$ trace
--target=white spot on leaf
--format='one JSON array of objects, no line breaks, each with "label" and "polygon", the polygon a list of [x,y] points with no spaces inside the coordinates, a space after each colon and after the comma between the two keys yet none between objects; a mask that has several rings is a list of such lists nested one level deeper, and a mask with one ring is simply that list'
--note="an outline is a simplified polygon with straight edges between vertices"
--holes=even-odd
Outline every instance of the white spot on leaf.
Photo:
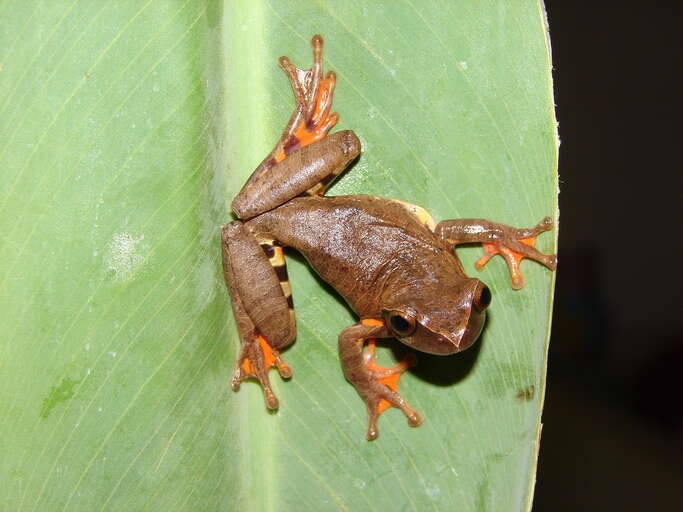
[{"label": "white spot on leaf", "polygon": [[439,501],[440,495],[441,497],[441,491],[439,487],[435,484],[431,483],[427,483],[426,488],[425,486],[425,491],[430,500],[435,501]]},{"label": "white spot on leaf", "polygon": [[144,235],[136,239],[127,233],[120,233],[115,235],[109,244],[108,249],[109,253],[108,264],[108,269],[114,273],[115,280],[120,281],[125,281],[129,279],[143,259],[141,255],[137,253],[136,246],[144,239]]}]

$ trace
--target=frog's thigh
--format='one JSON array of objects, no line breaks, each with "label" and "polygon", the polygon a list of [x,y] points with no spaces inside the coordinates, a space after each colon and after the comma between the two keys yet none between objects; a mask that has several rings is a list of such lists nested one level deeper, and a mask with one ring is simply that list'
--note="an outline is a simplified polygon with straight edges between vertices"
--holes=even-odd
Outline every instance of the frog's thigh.
[{"label": "frog's thigh", "polygon": [[355,134],[349,130],[335,133],[291,153],[284,160],[257,169],[233,201],[232,209],[240,219],[249,219],[279,206],[299,195],[322,195],[327,185],[333,181],[360,152],[360,142]]},{"label": "frog's thigh", "polygon": [[225,226],[222,231],[224,268],[231,294],[236,294],[242,307],[256,329],[267,341],[270,346],[276,349],[289,345],[295,337],[296,331],[292,300],[282,248],[276,245],[271,240],[258,240],[242,222],[236,221]]}]

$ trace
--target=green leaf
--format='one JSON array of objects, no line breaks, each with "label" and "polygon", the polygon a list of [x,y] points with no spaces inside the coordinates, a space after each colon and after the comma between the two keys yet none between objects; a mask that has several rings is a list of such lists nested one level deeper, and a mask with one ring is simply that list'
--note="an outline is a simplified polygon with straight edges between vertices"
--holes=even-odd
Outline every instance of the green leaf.
[{"label": "green leaf", "polygon": [[[365,406],[342,376],[336,353],[337,333],[355,320],[339,298],[313,275],[300,257],[288,259],[300,330],[296,343],[283,354],[295,373],[288,383],[271,376],[282,406],[278,414],[267,414],[259,386],[247,382],[236,395],[228,389],[238,343],[220,265],[219,227],[230,220],[229,202],[256,165],[273,146],[293,106],[292,94],[275,58],[286,53],[301,68],[310,64],[309,36],[320,32],[326,39],[326,66],[338,73],[335,107],[341,114],[340,129],[354,129],[363,142],[363,157],[330,189],[332,194],[368,193],[405,200],[428,208],[436,219],[483,217],[519,226],[533,225],[545,215],[557,216],[557,145],[545,17],[540,1],[356,2],[139,0],[30,2],[10,0],[0,3],[0,427],[0,508],[8,510],[529,510],[534,483],[554,275],[535,263],[525,262],[526,289],[514,292],[502,259],[493,259],[479,275],[495,294],[487,327],[476,348],[454,358],[420,357],[420,366],[403,377],[400,391],[426,419],[422,427],[411,429],[398,409],[381,416],[379,440],[367,443]],[[540,250],[554,252],[556,232],[539,238]],[[460,250],[468,272],[481,249]],[[392,351],[384,349],[379,358],[388,361]]]}]

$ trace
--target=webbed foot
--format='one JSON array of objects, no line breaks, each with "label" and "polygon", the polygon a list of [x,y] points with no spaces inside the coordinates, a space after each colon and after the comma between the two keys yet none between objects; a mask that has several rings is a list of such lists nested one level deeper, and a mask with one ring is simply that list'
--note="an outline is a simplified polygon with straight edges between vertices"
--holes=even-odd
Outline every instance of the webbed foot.
[{"label": "webbed foot", "polygon": [[248,378],[254,378],[258,380],[263,390],[266,406],[270,409],[277,409],[279,406],[279,402],[272,390],[268,375],[268,370],[272,367],[276,367],[281,377],[286,379],[291,377],[292,373],[290,368],[282,359],[278,351],[270,346],[265,338],[261,335],[257,335],[255,341],[242,344],[239,356],[237,362],[237,366],[232,378],[231,387],[233,391],[238,391],[242,381]]},{"label": "webbed foot", "polygon": [[280,57],[279,64],[290,80],[296,100],[297,106],[281,140],[281,146],[277,148],[273,156],[276,162],[280,162],[289,154],[296,150],[306,146],[325,137],[330,129],[338,122],[338,113],[330,113],[336,81],[336,76],[334,72],[323,73],[322,55],[323,47],[323,38],[319,35],[314,35],[311,40],[311,44],[313,51],[313,63],[311,68],[306,70],[298,69],[287,56]]},{"label": "webbed foot", "polygon": [[378,436],[377,420],[384,411],[393,406],[401,409],[406,416],[410,426],[415,427],[419,426],[422,421],[421,416],[409,406],[405,399],[398,392],[398,383],[402,373],[416,364],[416,357],[411,353],[402,361],[392,367],[380,367],[375,360],[375,347],[376,343],[374,339],[369,339],[363,356],[364,364],[368,371],[371,378],[368,389],[364,391],[361,395],[366,404],[368,412],[368,428],[366,434],[367,440],[375,440]]},{"label": "webbed foot", "polygon": [[492,242],[481,242],[485,253],[474,265],[480,271],[494,255],[499,254],[504,258],[511,276],[513,289],[520,289],[524,286],[525,281],[520,269],[520,263],[523,258],[531,259],[542,264],[551,270],[555,270],[557,265],[557,255],[548,255],[540,252],[534,246],[536,238],[540,233],[553,229],[553,223],[550,217],[546,217],[534,227],[517,229],[509,228],[501,231],[501,235]]}]

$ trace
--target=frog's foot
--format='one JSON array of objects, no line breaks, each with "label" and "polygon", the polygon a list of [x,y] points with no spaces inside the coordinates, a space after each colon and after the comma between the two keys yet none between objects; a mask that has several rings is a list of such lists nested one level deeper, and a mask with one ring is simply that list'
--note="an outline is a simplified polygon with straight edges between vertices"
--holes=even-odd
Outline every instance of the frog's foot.
[{"label": "frog's foot", "polygon": [[231,386],[233,391],[238,391],[242,381],[248,378],[254,378],[258,380],[262,387],[266,404],[269,409],[278,409],[279,403],[271,388],[268,374],[268,370],[272,367],[276,367],[281,377],[286,379],[291,377],[292,373],[290,368],[282,359],[278,351],[270,346],[265,338],[261,335],[257,334],[254,341],[242,344],[240,354],[237,361],[237,367],[233,375]]},{"label": "frog's foot", "polygon": [[375,361],[375,339],[368,339],[366,351],[363,356],[364,364],[368,371],[371,379],[367,388],[360,393],[367,406],[368,414],[368,429],[366,435],[367,440],[375,440],[378,435],[377,420],[384,411],[393,406],[401,409],[406,416],[410,426],[415,427],[420,425],[422,420],[419,414],[411,408],[403,397],[397,392],[399,380],[403,372],[416,364],[416,358],[412,353],[402,361],[391,367],[380,367]]},{"label": "frog's foot", "polygon": [[520,263],[523,258],[529,258],[542,264],[551,270],[555,270],[557,263],[556,255],[547,255],[540,252],[534,247],[536,238],[540,233],[553,229],[553,223],[550,217],[546,217],[533,228],[523,229],[512,229],[506,230],[504,236],[499,238],[494,242],[481,242],[485,253],[474,265],[480,271],[494,255],[499,254],[503,257],[508,267],[511,277],[513,289],[521,289],[525,283],[524,278],[520,270]]},{"label": "frog's foot", "polygon": [[331,71],[323,75],[322,55],[323,47],[323,38],[319,35],[314,35],[311,40],[313,52],[313,63],[311,69],[303,70],[296,68],[288,58],[283,56],[279,60],[280,65],[287,75],[291,83],[296,100],[297,106],[283,135],[280,142],[273,155],[276,162],[280,162],[288,155],[296,150],[306,146],[325,137],[330,129],[338,122],[338,113],[330,113],[336,81],[336,75]]}]

